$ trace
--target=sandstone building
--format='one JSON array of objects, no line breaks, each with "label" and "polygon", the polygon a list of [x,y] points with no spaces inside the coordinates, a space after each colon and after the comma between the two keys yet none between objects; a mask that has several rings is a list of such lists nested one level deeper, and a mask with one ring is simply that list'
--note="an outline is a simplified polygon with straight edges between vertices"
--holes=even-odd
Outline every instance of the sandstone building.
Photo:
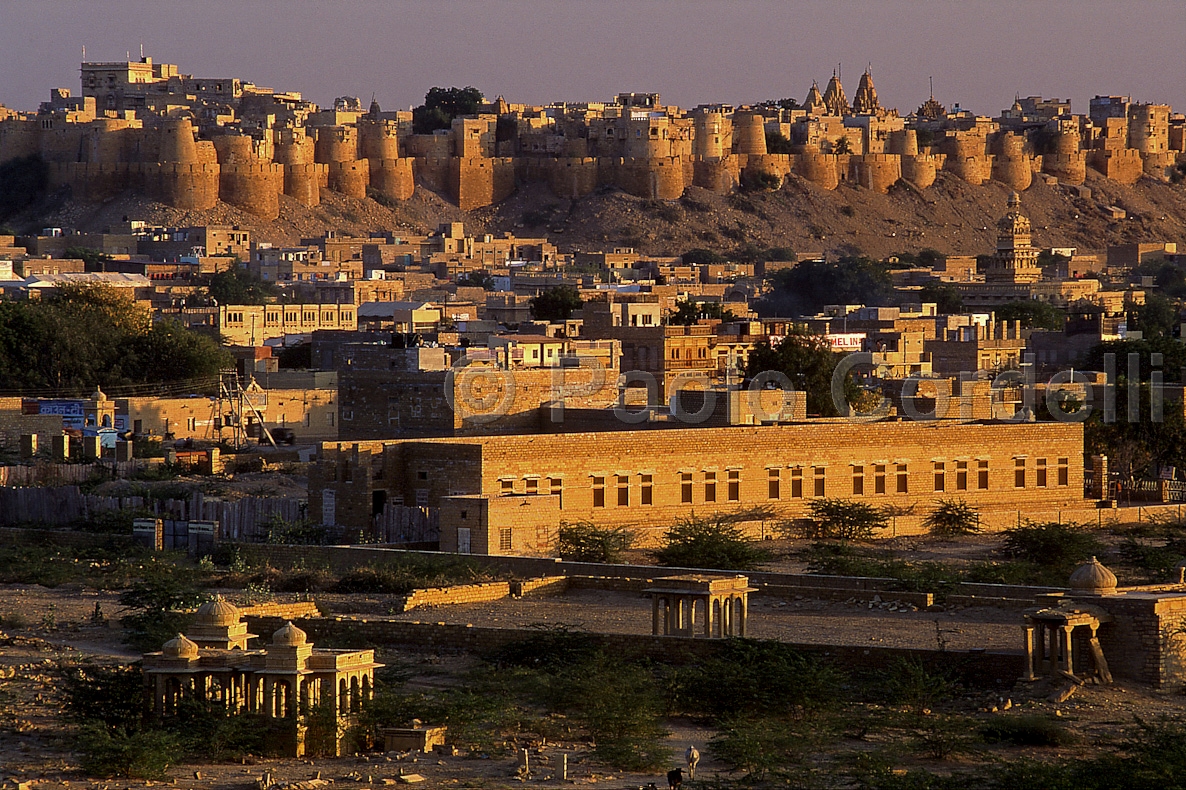
[{"label": "sandstone building", "polygon": [[699,428],[525,436],[502,436],[325,444],[310,478],[310,507],[325,523],[365,529],[387,501],[441,509],[441,549],[479,553],[547,554],[559,523],[589,520],[603,526],[626,525],[664,529],[680,518],[769,506],[789,517],[803,516],[813,497],[856,498],[873,504],[930,507],[936,498],[958,496],[980,509],[1072,507],[1083,502],[1083,432],[1081,424],[964,422],[816,422],[755,427]]}]

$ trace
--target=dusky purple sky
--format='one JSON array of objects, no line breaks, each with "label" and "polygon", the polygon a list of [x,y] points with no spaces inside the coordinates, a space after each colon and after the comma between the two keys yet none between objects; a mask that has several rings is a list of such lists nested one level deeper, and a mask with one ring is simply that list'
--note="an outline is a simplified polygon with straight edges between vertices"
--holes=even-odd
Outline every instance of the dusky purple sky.
[{"label": "dusky purple sky", "polygon": [[121,60],[144,44],[145,54],[199,77],[237,77],[280,90],[296,90],[323,106],[340,95],[376,96],[386,110],[419,104],[430,86],[471,85],[514,102],[606,100],[622,91],[660,92],[665,102],[687,107],[716,102],[736,104],[790,96],[802,101],[814,78],[823,86],[839,62],[850,99],[862,70],[870,63],[882,104],[908,113],[928,97],[928,76],[932,76],[938,100],[994,116],[1018,94],[1072,99],[1072,110],[1083,114],[1095,94],[1124,94],[1186,110],[1186,4],[1179,0],[549,0],[0,0],[0,103],[18,109],[34,110],[53,86],[79,91],[78,65],[84,45],[88,60]]}]

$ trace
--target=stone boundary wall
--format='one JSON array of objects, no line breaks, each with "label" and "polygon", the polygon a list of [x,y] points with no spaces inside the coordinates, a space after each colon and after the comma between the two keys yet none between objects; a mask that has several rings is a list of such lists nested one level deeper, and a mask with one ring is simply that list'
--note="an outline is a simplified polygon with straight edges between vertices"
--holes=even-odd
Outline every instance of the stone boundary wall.
[{"label": "stone boundary wall", "polygon": [[320,607],[314,602],[272,602],[238,607],[241,615],[245,617],[293,619],[321,617]]},{"label": "stone boundary wall", "polygon": [[44,543],[58,545],[83,546],[101,546],[110,544],[131,547],[133,542],[131,534],[123,534],[88,532],[65,529],[46,529],[7,527],[0,527],[0,543],[35,544]]},{"label": "stone boundary wall", "polygon": [[505,581],[444,587],[417,589],[405,597],[401,611],[407,612],[420,607],[456,604],[479,603],[498,600],[511,596],[510,583]]},{"label": "stone boundary wall", "polygon": [[520,597],[533,594],[540,595],[563,593],[569,586],[570,578],[565,576],[552,576],[528,579],[420,589],[415,590],[404,599],[402,611],[406,612],[421,607],[478,603],[500,600],[509,597]]},{"label": "stone boundary wall", "polygon": [[[641,592],[657,578],[688,573],[737,573],[723,570],[569,562],[545,558],[466,555],[466,559],[489,571],[530,578],[524,585],[544,577],[567,577],[567,589],[596,589],[623,592]],[[897,600],[923,608],[934,603],[934,592],[912,592],[894,589],[897,580],[877,577],[857,577],[753,571],[745,574],[758,590],[755,594],[782,597],[801,596],[829,600],[870,600],[877,594],[885,600]],[[395,562],[406,556],[433,557],[453,561],[462,555],[367,546],[336,546],[318,547],[240,544],[240,549],[248,558],[265,559],[275,565],[322,565],[335,572],[344,572],[357,567]],[[1010,605],[1009,601],[1028,600],[1060,588],[974,583],[964,583],[954,587],[948,597],[949,603],[953,595],[970,596],[963,605],[972,605],[971,596],[981,605]]]},{"label": "stone boundary wall", "polygon": [[[368,618],[333,617],[304,620],[301,624],[312,642],[321,646],[360,649],[374,647],[391,647],[427,651],[453,650],[477,653],[488,653],[531,636],[534,631],[436,623],[427,623]],[[1009,687],[1022,675],[1024,655],[1019,651],[989,651],[985,650],[949,651],[884,647],[785,643],[793,649],[833,660],[837,666],[866,670],[885,669],[898,660],[919,660],[930,666],[942,665],[954,670],[969,682],[979,685]],[[647,657],[673,663],[691,663],[715,655],[727,640],[598,633],[588,635],[604,648],[620,655]],[[247,621],[252,633],[271,634],[285,623],[281,618],[250,617]]]}]

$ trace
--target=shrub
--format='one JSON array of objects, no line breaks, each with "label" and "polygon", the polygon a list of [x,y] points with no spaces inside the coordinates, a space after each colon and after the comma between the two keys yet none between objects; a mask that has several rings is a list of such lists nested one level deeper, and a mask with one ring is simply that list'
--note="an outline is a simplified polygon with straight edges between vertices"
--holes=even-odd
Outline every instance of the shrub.
[{"label": "shrub", "polygon": [[787,726],[786,722],[776,719],[762,718],[757,720],[737,719],[725,722],[717,735],[709,742],[713,755],[727,765],[731,770],[748,772],[753,778],[762,779],[787,764],[801,761],[804,753],[804,738]]},{"label": "shrub", "polygon": [[654,554],[660,564],[671,567],[682,567],[739,570],[750,570],[770,558],[769,552],[748,541],[737,526],[720,517],[710,520],[691,516],[680,520],[665,536],[665,545]]},{"label": "shrub", "polygon": [[566,560],[582,562],[611,563],[621,563],[621,554],[630,548],[635,538],[634,533],[622,527],[613,528],[599,527],[588,520],[570,523],[563,523],[559,528],[557,549],[561,557]]},{"label": "shrub", "polygon": [[1009,530],[1006,534],[1003,547],[1007,555],[1070,573],[1074,565],[1102,552],[1104,545],[1081,525],[1050,522],[1039,523],[1027,522],[1024,526]]},{"label": "shrub", "polygon": [[590,634],[572,630],[562,626],[544,629],[526,639],[507,644],[493,654],[492,659],[498,667],[519,667],[542,670],[548,672],[556,672],[570,666],[591,660],[599,650],[596,642]]},{"label": "shrub", "polygon": [[866,503],[840,498],[820,498],[812,501],[810,505],[810,518],[788,528],[799,533],[804,537],[815,539],[855,540],[872,538],[874,530],[887,528],[887,516],[883,511]]},{"label": "shrub", "polygon": [[913,712],[919,715],[934,707],[936,703],[950,698],[955,692],[956,684],[943,669],[932,670],[920,660],[900,659],[882,674],[882,686],[891,702],[908,707]]},{"label": "shrub", "polygon": [[997,718],[980,729],[980,733],[984,740],[990,743],[1008,743],[1020,746],[1065,746],[1074,742],[1074,735],[1058,722],[1044,716],[1036,715],[1022,715]]},{"label": "shrub", "polygon": [[554,683],[558,701],[581,721],[594,739],[596,757],[613,767],[624,770],[641,771],[655,769],[667,764],[671,754],[662,741],[667,734],[661,723],[665,712],[665,702],[653,675],[643,666],[624,662],[615,656],[599,653],[591,659],[575,665],[559,675]]},{"label": "shrub", "polygon": [[80,728],[77,740],[77,746],[80,753],[80,766],[85,774],[96,777],[109,778],[113,777],[156,780],[165,778],[167,770],[173,763],[179,747],[177,740],[172,734],[159,731],[128,731],[121,729],[109,729],[99,722],[91,722]]},{"label": "shrub", "polygon": [[962,499],[938,500],[935,508],[924,520],[923,524],[932,535],[947,537],[956,535],[973,534],[980,531],[978,512]]},{"label": "shrub", "polygon": [[120,603],[128,613],[119,619],[125,630],[125,643],[142,651],[159,650],[163,643],[183,631],[190,618],[177,610],[198,605],[205,596],[196,586],[194,573],[179,566],[145,565],[145,576],[136,581],[120,595]]},{"label": "shrub", "polygon": [[113,666],[85,665],[67,668],[62,672],[65,708],[74,720],[83,722],[92,721],[101,723],[110,729],[134,730],[140,723],[143,715],[144,678],[139,665],[128,666]]},{"label": "shrub", "polygon": [[798,711],[814,711],[839,702],[843,675],[826,660],[799,652],[781,642],[731,638],[724,644],[716,655],[697,664],[678,670],[674,680],[676,703],[686,712],[710,715],[729,720],[740,710],[752,715],[784,715]]}]

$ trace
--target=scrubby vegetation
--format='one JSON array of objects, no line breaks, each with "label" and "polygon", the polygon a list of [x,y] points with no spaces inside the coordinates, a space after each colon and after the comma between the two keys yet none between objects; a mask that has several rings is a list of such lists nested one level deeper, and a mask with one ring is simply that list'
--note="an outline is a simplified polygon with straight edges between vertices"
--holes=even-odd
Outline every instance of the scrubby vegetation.
[{"label": "scrubby vegetation", "polygon": [[771,557],[770,553],[747,539],[734,521],[730,518],[719,515],[712,519],[706,519],[693,516],[679,520],[666,534],[663,547],[653,554],[660,564],[671,567],[706,568],[728,570],[750,570]]}]

